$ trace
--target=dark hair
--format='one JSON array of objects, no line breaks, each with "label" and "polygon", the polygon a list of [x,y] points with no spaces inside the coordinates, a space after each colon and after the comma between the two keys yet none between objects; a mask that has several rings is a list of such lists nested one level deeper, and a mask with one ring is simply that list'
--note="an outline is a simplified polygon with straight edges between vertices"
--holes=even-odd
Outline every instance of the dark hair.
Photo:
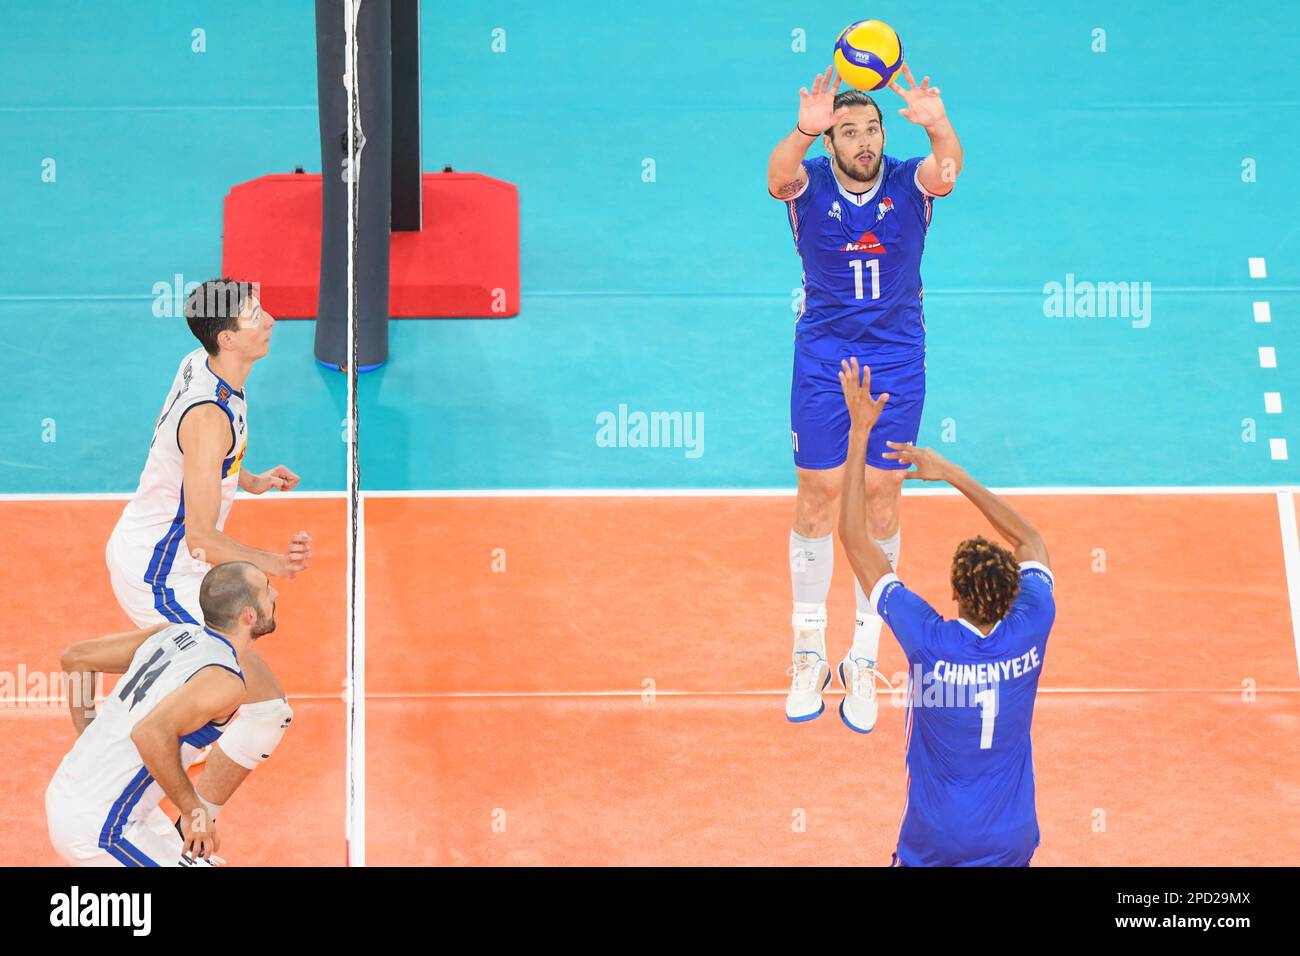
[{"label": "dark hair", "polygon": [[244,561],[234,561],[215,566],[208,571],[201,582],[199,600],[205,624],[218,629],[228,629],[234,626],[240,613],[247,607],[259,608],[259,597],[260,587],[257,577],[250,572],[256,569],[255,565]]},{"label": "dark hair", "polygon": [[185,317],[192,332],[210,355],[215,356],[219,351],[218,336],[222,331],[238,331],[238,318],[249,295],[255,293],[254,284],[247,282],[241,282],[228,278],[208,280],[190,293],[185,304]]},{"label": "dark hair", "polygon": [[976,537],[961,542],[954,555],[951,573],[951,582],[964,612],[970,614],[975,624],[986,625],[1000,621],[1009,611],[1019,591],[1019,566],[1010,552],[1001,546],[982,537]]},{"label": "dark hair", "polygon": [[[838,93],[834,98],[833,107],[836,111],[842,107],[857,106],[869,106],[875,108],[879,121],[883,127],[883,115],[879,106],[874,99],[865,92],[855,89],[849,89]],[[834,124],[824,133],[834,139]]]}]

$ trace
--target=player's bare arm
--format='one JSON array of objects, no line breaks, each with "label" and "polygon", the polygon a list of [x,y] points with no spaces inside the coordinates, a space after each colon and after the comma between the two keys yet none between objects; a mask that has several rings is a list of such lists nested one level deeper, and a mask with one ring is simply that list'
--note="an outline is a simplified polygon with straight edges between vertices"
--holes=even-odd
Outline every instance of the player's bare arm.
[{"label": "player's bare arm", "polygon": [[800,89],[800,105],[796,127],[779,142],[768,160],[768,190],[777,199],[788,200],[797,194],[807,180],[807,174],[802,164],[803,159],[812,143],[844,113],[844,109],[834,110],[834,100],[840,81],[837,75],[832,82],[833,67],[828,67],[825,73],[815,78],[811,92],[806,88]]},{"label": "player's bare arm", "polygon": [[135,653],[144,641],[168,624],[160,623],[148,628],[108,635],[77,642],[65,648],[61,654],[61,664],[68,693],[67,698],[73,724],[79,736],[95,718],[95,689],[99,674],[123,674],[128,669]]},{"label": "player's bare arm", "polygon": [[[865,468],[852,466],[843,468],[843,485],[839,523],[839,535],[855,574],[863,590],[869,594],[879,580],[892,570],[887,555],[868,532]],[[869,434],[890,397],[887,392],[873,399],[870,393],[870,369],[864,366],[860,369],[856,358],[841,362],[839,378],[851,420],[847,462],[860,462],[865,460]]]},{"label": "player's bare arm", "polygon": [[240,471],[238,479],[238,485],[240,489],[250,494],[259,495],[269,490],[290,491],[298,485],[300,480],[299,476],[283,465],[278,465],[262,473],[253,473],[245,468]]},{"label": "player's bare arm", "polygon": [[945,481],[959,491],[975,505],[1000,535],[1012,545],[1014,556],[1018,562],[1034,561],[1050,567],[1049,555],[1044,541],[1035,528],[1006,501],[990,491],[959,466],[949,461],[931,449],[918,447],[904,443],[886,442],[894,451],[883,453],[885,457],[914,467],[904,477],[910,480]]},{"label": "player's bare arm", "polygon": [[925,76],[921,84],[917,85],[909,67],[904,63],[902,69],[907,85],[899,83],[897,75],[889,82],[889,87],[904,99],[906,105],[898,113],[912,122],[923,127],[930,139],[931,152],[918,167],[917,179],[928,192],[940,196],[950,193],[963,166],[963,153],[961,144],[947,116],[938,87],[930,87],[930,76]]},{"label": "player's bare arm", "polygon": [[185,532],[187,544],[204,562],[214,565],[234,561],[248,561],[269,575],[291,577],[308,567],[311,557],[310,535],[300,531],[292,537],[285,553],[278,554],[246,546],[216,528],[221,506],[221,466],[230,449],[231,435],[228,417],[217,406],[209,404],[196,407],[185,416],[178,433],[183,456]]},{"label": "player's bare arm", "polygon": [[203,669],[166,697],[134,727],[131,738],[149,772],[181,812],[181,827],[185,845],[184,852],[192,858],[209,858],[220,846],[214,822],[207,819],[207,812],[183,766],[180,753],[180,739],[211,722],[225,722],[243,701],[245,694],[244,684],[237,676],[222,667],[211,666]]}]

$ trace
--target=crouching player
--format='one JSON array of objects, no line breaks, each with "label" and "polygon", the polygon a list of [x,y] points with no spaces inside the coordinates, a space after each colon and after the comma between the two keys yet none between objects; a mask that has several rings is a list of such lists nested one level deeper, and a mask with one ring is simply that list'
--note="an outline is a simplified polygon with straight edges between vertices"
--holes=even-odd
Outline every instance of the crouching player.
[{"label": "crouching player", "polygon": [[[248,562],[232,562],[214,567],[204,576],[198,597],[205,623],[177,622],[80,642],[64,650],[62,664],[70,679],[69,704],[79,738],[60,764],[46,792],[47,825],[55,850],[73,866],[186,866],[212,863],[217,844],[214,807],[199,795],[185,772],[202,748],[218,739],[246,696],[242,662],[258,638],[275,630],[275,592],[264,573]],[[97,673],[124,673],[96,716],[94,702]],[[176,826],[160,812],[154,812],[164,794],[182,811]]]}]

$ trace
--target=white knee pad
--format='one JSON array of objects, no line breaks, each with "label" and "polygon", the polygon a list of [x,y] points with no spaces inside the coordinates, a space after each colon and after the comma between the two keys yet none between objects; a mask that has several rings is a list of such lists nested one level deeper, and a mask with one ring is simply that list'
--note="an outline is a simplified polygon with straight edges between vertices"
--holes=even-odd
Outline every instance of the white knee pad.
[{"label": "white knee pad", "polygon": [[292,719],[293,711],[283,698],[242,705],[230,726],[217,741],[217,746],[235,763],[251,771],[269,757],[279,743]]}]

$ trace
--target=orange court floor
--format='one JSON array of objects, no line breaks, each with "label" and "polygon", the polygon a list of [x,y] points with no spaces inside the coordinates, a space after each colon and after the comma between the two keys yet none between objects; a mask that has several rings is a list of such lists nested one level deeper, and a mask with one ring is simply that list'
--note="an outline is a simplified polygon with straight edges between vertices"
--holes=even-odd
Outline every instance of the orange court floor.
[{"label": "orange court floor", "polygon": [[[365,500],[366,858],[369,865],[887,865],[903,802],[902,693],[889,696],[872,735],[854,735],[838,720],[836,682],[820,719],[795,726],[783,718],[790,600],[785,548],[793,502],[787,495],[368,496]],[[1034,865],[1288,865],[1300,858],[1300,683],[1288,577],[1278,493],[1028,493],[1011,499],[1045,534],[1055,575],[1058,613],[1046,653],[1033,730],[1041,842]],[[223,812],[221,855],[232,865],[341,865],[345,860],[345,501],[288,495],[240,502],[226,530],[256,545],[273,548],[301,527],[314,534],[314,566],[292,581],[279,581],[278,629],[260,647],[289,693],[295,720],[273,760],[253,774]],[[0,531],[10,543],[0,564],[11,593],[0,609],[6,671],[29,676],[58,670],[58,651],[68,642],[129,627],[111,594],[101,554],[121,500],[0,500]],[[66,709],[33,691],[0,706],[0,864],[59,864],[45,832],[42,791],[73,737]],[[964,536],[990,533],[976,510],[957,495],[920,494],[904,500],[901,577],[945,615],[954,613],[945,574],[952,548]],[[853,587],[842,551],[829,599],[828,653],[838,661],[852,637]],[[888,630],[882,637],[882,671],[901,686],[906,665]]]}]

